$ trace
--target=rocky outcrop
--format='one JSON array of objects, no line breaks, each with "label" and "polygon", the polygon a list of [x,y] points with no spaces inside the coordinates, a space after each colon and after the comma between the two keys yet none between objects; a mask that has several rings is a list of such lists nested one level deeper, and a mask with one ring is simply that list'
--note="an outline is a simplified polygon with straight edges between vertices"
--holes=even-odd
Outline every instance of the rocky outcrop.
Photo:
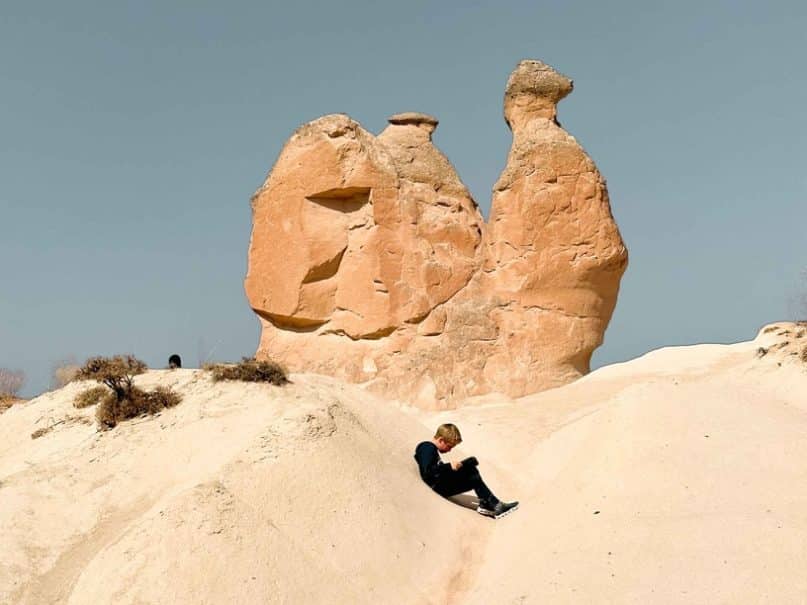
[{"label": "rocky outcrop", "polygon": [[571,81],[540,62],[524,61],[512,73],[505,96],[505,116],[515,136],[506,169],[495,186],[491,221],[487,227],[472,197],[445,156],[431,142],[437,119],[417,112],[392,115],[389,126],[376,138],[346,115],[327,115],[299,128],[285,146],[266,181],[253,198],[253,227],[245,289],[263,328],[257,356],[277,358],[294,371],[318,372],[369,385],[373,389],[427,407],[449,406],[462,398],[494,391],[516,396],[561,384],[587,372],[591,352],[599,345],[615,304],[619,281],[626,265],[626,252],[610,212],[604,181],[582,148],[555,122],[556,103],[571,90]]},{"label": "rocky outcrop", "polygon": [[588,372],[592,353],[600,344],[615,306],[621,277],[627,265],[627,252],[611,214],[605,182],[591,159],[573,137],[560,127],[556,119],[557,103],[572,91],[572,81],[540,61],[521,61],[508,80],[504,102],[505,118],[513,133],[513,142],[505,169],[494,186],[485,263],[486,289],[503,305],[495,312],[503,343],[487,364],[488,380],[503,389],[508,385],[517,393],[528,393],[565,383]]}]

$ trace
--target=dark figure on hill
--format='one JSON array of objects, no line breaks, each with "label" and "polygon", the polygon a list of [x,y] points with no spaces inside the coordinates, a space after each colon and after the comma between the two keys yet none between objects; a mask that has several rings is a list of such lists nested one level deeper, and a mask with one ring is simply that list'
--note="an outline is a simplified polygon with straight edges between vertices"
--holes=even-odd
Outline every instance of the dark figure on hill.
[{"label": "dark figure on hill", "polygon": [[422,442],[417,446],[414,457],[418,464],[421,477],[428,486],[443,497],[447,497],[474,490],[479,499],[477,513],[494,518],[499,518],[515,510],[518,506],[518,502],[503,503],[494,495],[484,482],[478,470],[478,460],[474,457],[470,457],[460,462],[443,463],[440,458],[440,453],[447,453],[463,440],[458,429],[454,424],[444,424],[439,426],[433,440]]},{"label": "dark figure on hill", "polygon": [[169,357],[168,364],[169,369],[176,369],[182,367],[181,360],[180,356],[177,354],[173,354]]}]

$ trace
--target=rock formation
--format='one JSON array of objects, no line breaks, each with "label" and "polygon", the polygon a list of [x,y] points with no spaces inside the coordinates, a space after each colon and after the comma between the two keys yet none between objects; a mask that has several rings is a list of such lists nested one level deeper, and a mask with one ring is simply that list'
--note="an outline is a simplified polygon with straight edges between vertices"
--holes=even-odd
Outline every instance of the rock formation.
[{"label": "rock formation", "polygon": [[427,408],[444,407],[469,396],[499,391],[513,397],[563,384],[587,372],[591,353],[600,344],[615,304],[619,284],[628,256],[611,215],[605,183],[585,151],[555,122],[556,103],[572,90],[572,82],[543,63],[524,60],[511,75],[505,95],[505,117],[515,136],[507,165],[495,187],[490,225],[486,225],[471,195],[448,160],[430,141],[438,120],[421,113],[402,113],[389,118],[390,125],[376,138],[346,115],[328,115],[300,127],[286,144],[268,178],[253,198],[253,228],[245,287],[250,304],[261,320],[262,334],[257,356],[282,361],[293,371],[318,372],[369,385],[373,389]]}]

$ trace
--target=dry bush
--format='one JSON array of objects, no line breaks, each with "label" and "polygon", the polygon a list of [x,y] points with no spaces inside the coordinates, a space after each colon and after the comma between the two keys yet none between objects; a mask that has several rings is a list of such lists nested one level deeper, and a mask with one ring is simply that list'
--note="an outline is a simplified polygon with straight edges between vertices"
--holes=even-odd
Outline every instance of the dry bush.
[{"label": "dry bush", "polygon": [[181,396],[169,388],[159,387],[147,392],[133,385],[134,376],[144,373],[148,369],[145,363],[130,355],[112,357],[96,357],[88,359],[78,372],[76,378],[83,380],[91,379],[106,385],[111,391],[103,395],[96,410],[96,419],[102,428],[112,428],[121,421],[145,414],[154,414],[165,408],[178,405],[181,401]]},{"label": "dry bush", "polygon": [[0,394],[0,415],[14,405],[24,400],[11,396],[5,395]]},{"label": "dry bush", "polygon": [[769,333],[779,329],[779,326],[775,325],[774,325],[766,327],[763,331],[763,334]]},{"label": "dry bush", "polygon": [[96,418],[101,427],[114,428],[120,421],[147,414],[155,414],[165,408],[177,406],[181,401],[181,395],[166,387],[157,387],[152,391],[145,391],[133,385],[123,398],[119,400],[114,392],[108,392],[101,402],[96,411]]},{"label": "dry bush", "polygon": [[15,398],[25,382],[25,373],[21,370],[11,370],[3,368],[0,368],[0,397],[11,398]]},{"label": "dry bush", "polygon": [[95,357],[89,358],[76,374],[76,379],[83,380],[94,380],[104,384],[114,392],[118,399],[123,399],[133,387],[133,376],[144,373],[148,368],[146,364],[132,355],[117,355],[112,357]]},{"label": "dry bush", "polygon": [[248,382],[265,382],[280,386],[289,382],[286,371],[281,365],[271,361],[259,361],[253,358],[244,357],[241,362],[234,364],[206,364],[203,369],[210,371],[214,381],[230,380]]},{"label": "dry bush", "polygon": [[805,363],[807,363],[807,346],[806,346],[804,347],[803,347],[800,353],[800,360]]},{"label": "dry bush", "polygon": [[56,362],[52,366],[51,385],[51,389],[58,389],[64,387],[75,379],[80,367],[73,356]]},{"label": "dry bush", "polygon": [[100,426],[107,428],[113,428],[121,421],[126,419],[135,417],[147,412],[147,405],[144,391],[132,385],[126,392],[123,397],[118,397],[114,391],[108,393],[102,400],[97,407],[96,412],[96,418]]},{"label": "dry bush", "polygon": [[156,413],[163,409],[177,406],[182,400],[182,396],[168,387],[158,386],[153,390],[146,393],[147,400],[150,413]]},{"label": "dry bush", "polygon": [[43,427],[36,430],[31,434],[31,439],[37,439],[43,436],[51,431],[53,427],[51,426],[46,426],[48,427]]},{"label": "dry bush", "polygon": [[74,397],[73,406],[76,408],[80,409],[92,406],[98,403],[110,392],[107,387],[101,385],[84,390]]}]

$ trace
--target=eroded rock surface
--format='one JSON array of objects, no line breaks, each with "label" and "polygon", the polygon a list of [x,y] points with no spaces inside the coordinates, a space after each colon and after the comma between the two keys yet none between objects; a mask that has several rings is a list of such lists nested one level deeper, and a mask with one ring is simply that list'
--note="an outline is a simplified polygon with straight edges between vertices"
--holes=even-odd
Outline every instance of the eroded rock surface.
[{"label": "eroded rock surface", "polygon": [[539,61],[523,61],[511,75],[505,95],[505,117],[515,136],[507,165],[495,187],[490,223],[486,226],[474,200],[446,157],[431,142],[437,119],[421,113],[396,114],[377,138],[346,115],[328,115],[300,127],[286,144],[268,178],[253,198],[253,229],[245,287],[250,304],[261,320],[262,336],[257,355],[281,360],[293,371],[312,371],[370,385],[373,389],[427,408],[444,407],[469,396],[498,392],[519,396],[567,382],[587,372],[592,351],[600,344],[615,304],[619,284],[628,256],[611,215],[605,183],[588,155],[556,122],[556,103],[572,90],[571,81]]}]

